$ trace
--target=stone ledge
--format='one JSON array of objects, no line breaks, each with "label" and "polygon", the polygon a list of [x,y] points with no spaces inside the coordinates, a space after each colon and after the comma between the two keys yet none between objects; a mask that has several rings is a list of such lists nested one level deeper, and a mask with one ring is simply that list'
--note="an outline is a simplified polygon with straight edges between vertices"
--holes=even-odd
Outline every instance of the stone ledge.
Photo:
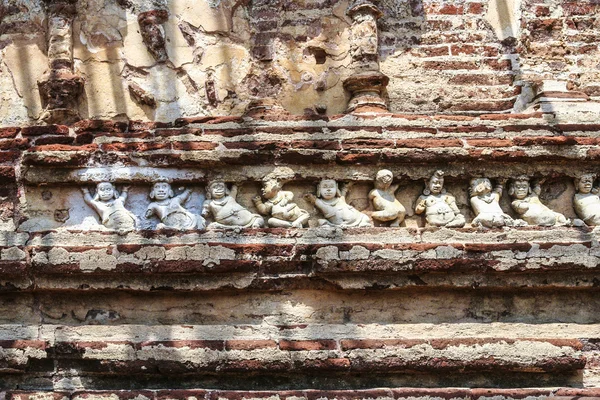
[{"label": "stone ledge", "polygon": [[525,227],[480,231],[471,228],[453,229],[362,228],[343,231],[319,228],[295,230],[275,229],[254,229],[237,233],[229,231],[185,232],[143,231],[122,236],[107,232],[80,232],[58,231],[37,233],[29,235],[6,233],[0,252],[0,275],[5,290],[98,289],[136,290],[149,291],[159,287],[163,290],[271,290],[311,288],[316,289],[378,290],[410,288],[564,288],[592,289],[596,287],[600,254],[596,231],[588,228],[546,228]]}]

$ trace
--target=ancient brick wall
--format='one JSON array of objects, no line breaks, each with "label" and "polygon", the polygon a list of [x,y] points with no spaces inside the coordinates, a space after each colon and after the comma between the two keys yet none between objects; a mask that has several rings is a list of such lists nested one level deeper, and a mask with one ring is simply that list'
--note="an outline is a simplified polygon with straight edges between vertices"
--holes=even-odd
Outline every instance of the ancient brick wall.
[{"label": "ancient brick wall", "polygon": [[[412,1],[56,0],[3,0],[0,4],[0,400],[219,399],[576,399],[600,397],[599,228],[576,211],[580,177],[598,172],[600,164],[598,111],[598,4],[593,1]],[[555,226],[528,224],[490,228],[480,223],[472,202],[471,179],[485,177],[498,184],[521,176],[540,183],[539,200],[569,221]],[[309,215],[299,228],[276,227],[264,216],[266,226],[215,226],[218,217],[205,212],[213,182],[224,182],[243,212],[261,213],[258,203],[270,175],[278,176],[298,207]],[[373,226],[352,227],[323,223],[327,216],[311,198],[323,178],[354,183],[342,199]],[[437,227],[416,210],[436,170],[444,171],[444,186],[466,225]],[[389,169],[400,189],[392,195],[406,208],[399,228],[376,219],[371,193],[378,170]],[[182,228],[153,213],[155,183],[170,183],[170,199],[184,197],[178,217],[204,215],[208,224]],[[119,218],[136,220],[125,230],[94,204],[100,182],[111,182],[115,196],[128,194]],[[508,186],[498,202],[507,220],[521,219]]]}]

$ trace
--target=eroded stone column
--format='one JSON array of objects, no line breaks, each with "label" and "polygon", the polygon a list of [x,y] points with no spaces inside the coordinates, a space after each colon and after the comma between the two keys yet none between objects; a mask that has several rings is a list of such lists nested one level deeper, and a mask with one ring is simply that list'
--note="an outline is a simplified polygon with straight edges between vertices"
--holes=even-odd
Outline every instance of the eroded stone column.
[{"label": "eroded stone column", "polygon": [[387,105],[383,97],[383,93],[389,81],[388,77],[380,72],[378,49],[378,34],[377,21],[383,14],[377,5],[378,0],[353,0],[346,13],[353,21],[351,29],[351,50],[354,73],[344,81],[344,88],[350,92],[351,96],[347,111],[351,112],[360,108],[373,108],[388,111]]},{"label": "eroded stone column", "polygon": [[42,120],[50,124],[60,123],[65,124],[71,123],[80,119],[77,110],[77,99],[83,91],[84,83],[83,79],[75,74],[73,68],[73,59],[72,24],[76,11],[76,0],[46,0],[48,23],[47,35],[48,41],[48,50],[49,70],[38,83],[40,93],[45,110],[41,117]]}]

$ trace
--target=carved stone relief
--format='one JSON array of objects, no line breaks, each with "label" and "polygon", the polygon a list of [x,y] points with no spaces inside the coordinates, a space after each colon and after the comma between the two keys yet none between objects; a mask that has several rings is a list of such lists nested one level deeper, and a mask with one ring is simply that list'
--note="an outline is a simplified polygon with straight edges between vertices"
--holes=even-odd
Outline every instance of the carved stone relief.
[{"label": "carved stone relief", "polygon": [[347,203],[345,198],[348,191],[351,187],[352,183],[345,184],[342,188],[338,188],[337,182],[332,179],[322,179],[318,186],[316,196],[312,193],[305,196],[306,200],[315,205],[316,208],[324,215],[325,219],[319,219],[318,224],[322,226],[326,225],[344,228],[357,227],[372,227],[373,223],[367,215],[359,211]]},{"label": "carved stone relief", "polygon": [[392,172],[384,169],[377,172],[374,184],[375,188],[369,192],[369,197],[375,210],[370,216],[374,219],[383,222],[390,222],[390,226],[397,227],[402,223],[406,214],[404,206],[396,199],[395,194],[398,188],[399,184],[392,184],[393,178]]},{"label": "carved stone relief", "polygon": [[553,211],[541,202],[539,198],[541,191],[541,185],[544,180],[536,182],[531,188],[530,179],[526,176],[519,176],[510,183],[508,193],[514,199],[511,204],[514,210],[526,224],[530,225],[549,226],[571,225],[573,223],[563,215]]},{"label": "carved stone relief", "polygon": [[308,212],[300,208],[296,203],[292,202],[294,195],[292,192],[282,190],[283,182],[275,173],[264,178],[261,192],[266,201],[263,202],[261,196],[256,196],[252,199],[256,207],[261,214],[270,217],[267,221],[268,226],[272,227],[287,228],[301,228],[306,225],[310,216]]},{"label": "carved stone relief", "polygon": [[577,214],[587,225],[594,226],[600,225],[600,204],[599,189],[593,186],[597,176],[594,174],[583,174],[574,180],[576,192],[573,200],[574,208]]},{"label": "carved stone relief", "polygon": [[188,201],[192,192],[191,189],[180,188],[180,194],[176,195],[169,182],[163,181],[154,184],[149,195],[153,202],[149,204],[146,213],[146,218],[156,215],[160,219],[161,223],[157,226],[157,229],[168,228],[180,230],[205,229],[206,225],[204,218],[195,215],[182,206]]},{"label": "carved stone relief", "polygon": [[120,196],[112,182],[99,182],[96,187],[96,194],[92,196],[89,189],[85,187],[81,189],[84,196],[84,200],[99,216],[102,224],[107,228],[116,230],[120,233],[126,233],[135,229],[136,227],[137,218],[129,211],[125,207],[125,202],[127,198],[129,187],[124,185]]},{"label": "carved stone relief", "polygon": [[260,215],[252,213],[237,202],[236,197],[238,189],[236,185],[232,185],[230,190],[224,181],[212,181],[207,186],[207,198],[204,203],[202,213],[203,217],[211,216],[213,220],[206,228],[211,229],[246,228],[260,228],[264,226],[264,219]]},{"label": "carved stone relief", "polygon": [[420,214],[425,213],[426,220],[429,225],[443,227],[463,227],[465,224],[465,219],[458,208],[454,197],[444,189],[444,172],[438,169],[427,182],[422,195],[418,198],[415,210],[415,214]]},{"label": "carved stone relief", "polygon": [[470,181],[470,202],[476,216],[471,223],[472,226],[477,227],[495,228],[507,226],[515,226],[515,221],[502,210],[499,203],[506,180],[502,180],[493,188],[489,178],[475,178]]}]

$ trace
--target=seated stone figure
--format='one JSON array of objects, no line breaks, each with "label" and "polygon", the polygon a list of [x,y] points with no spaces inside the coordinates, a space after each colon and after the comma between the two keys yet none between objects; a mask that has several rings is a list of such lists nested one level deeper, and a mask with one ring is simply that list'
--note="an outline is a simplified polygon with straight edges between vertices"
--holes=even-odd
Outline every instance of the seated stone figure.
[{"label": "seated stone figure", "polygon": [[202,216],[206,216],[211,215],[214,222],[210,223],[207,228],[212,229],[243,228],[259,228],[264,226],[264,220],[260,215],[252,213],[238,203],[235,199],[237,192],[237,186],[233,184],[231,191],[223,181],[212,181],[207,187],[207,197],[203,205]]},{"label": "seated stone figure", "polygon": [[309,213],[297,206],[296,203],[291,202],[294,196],[292,192],[288,191],[283,191],[281,182],[274,177],[268,177],[263,181],[262,196],[267,200],[263,202],[260,196],[254,196],[253,201],[260,214],[272,217],[267,220],[268,226],[272,227],[289,228],[302,228],[307,222],[309,218]]},{"label": "seated stone figure", "polygon": [[117,230],[120,235],[128,232],[134,230],[136,226],[137,218],[129,211],[124,206],[129,190],[128,186],[123,187],[121,195],[117,192],[115,186],[110,182],[99,182],[96,187],[96,194],[92,197],[88,188],[81,189],[84,196],[84,200],[90,207],[94,209],[99,216],[103,225],[107,228]]},{"label": "seated stone figure", "polygon": [[549,226],[571,225],[571,221],[561,214],[553,211],[541,202],[539,198],[541,191],[541,185],[543,181],[537,182],[532,188],[530,184],[530,179],[526,176],[519,176],[510,183],[508,193],[514,199],[511,204],[514,210],[526,224],[530,225]]},{"label": "seated stone figure", "polygon": [[471,223],[472,226],[479,227],[495,228],[514,225],[514,220],[508,215],[504,213],[500,206],[499,201],[502,195],[503,185],[505,181],[500,183],[492,190],[492,184],[488,178],[473,178],[470,183],[470,203],[476,216]]},{"label": "seated stone figure", "polygon": [[146,218],[150,218],[152,215],[156,215],[162,222],[157,225],[157,229],[170,228],[180,230],[205,229],[205,220],[201,217],[193,214],[182,206],[189,198],[192,192],[190,189],[183,190],[181,194],[175,196],[174,192],[170,184],[165,181],[159,181],[154,184],[149,196],[154,201],[148,205],[146,213]]},{"label": "seated stone figure", "polygon": [[586,225],[595,226],[600,225],[600,198],[598,195],[599,189],[593,185],[596,178],[596,174],[584,174],[574,180],[576,192],[573,200],[574,204],[574,208],[577,214],[583,221]]},{"label": "seated stone figure", "polygon": [[318,221],[320,226],[328,225],[342,228],[357,227],[372,227],[373,225],[370,219],[367,215],[362,213],[350,205],[346,203],[345,196],[351,185],[346,185],[340,190],[335,180],[329,179],[322,179],[317,188],[317,195],[308,194],[304,197],[322,212],[325,218]]},{"label": "seated stone figure", "polygon": [[398,227],[405,217],[406,211],[403,205],[396,199],[395,194],[399,185],[392,185],[393,175],[390,170],[379,170],[376,176],[374,184],[375,188],[369,193],[369,198],[372,202],[375,210],[370,216],[374,219],[383,222],[390,222],[390,227]]},{"label": "seated stone figure", "polygon": [[415,210],[416,215],[425,212],[426,221],[429,225],[441,227],[463,227],[465,224],[465,219],[458,208],[454,196],[446,192],[444,188],[444,172],[438,169],[431,177],[427,183],[422,195],[418,198]]}]

